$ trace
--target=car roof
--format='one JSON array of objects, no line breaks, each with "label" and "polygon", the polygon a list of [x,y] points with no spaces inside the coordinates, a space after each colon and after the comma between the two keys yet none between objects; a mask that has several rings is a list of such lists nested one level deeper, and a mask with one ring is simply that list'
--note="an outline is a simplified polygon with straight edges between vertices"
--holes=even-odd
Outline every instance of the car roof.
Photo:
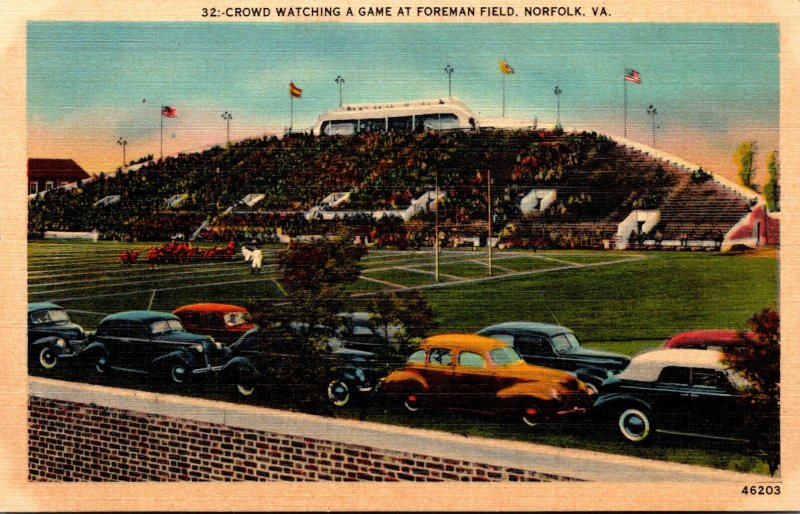
[{"label": "car roof", "polygon": [[64,309],[60,306],[51,302],[35,302],[31,303],[28,303],[28,313],[35,311],[45,309]]},{"label": "car roof", "polygon": [[563,326],[552,324],[538,322],[522,321],[513,321],[511,322],[504,322],[486,327],[480,330],[479,333],[490,330],[503,330],[524,331],[539,332],[552,336],[564,333],[572,333],[573,331]]},{"label": "car roof", "polygon": [[150,311],[124,311],[118,313],[112,314],[103,319],[101,323],[114,320],[126,320],[148,322],[163,320],[177,320],[178,318],[173,314],[168,312]]},{"label": "car roof", "polygon": [[246,308],[239,306],[229,304],[211,303],[198,303],[180,307],[174,310],[173,313],[180,313],[190,311],[213,312],[222,312],[226,313],[233,312],[248,312]]},{"label": "car roof", "polygon": [[419,347],[427,350],[432,347],[444,346],[481,352],[489,351],[497,348],[508,347],[507,344],[499,340],[475,334],[455,333],[449,333],[431,336],[423,340]]},{"label": "car roof", "polygon": [[[710,329],[708,330],[697,330],[680,333],[668,339],[665,344],[676,345],[685,345],[703,343],[709,344],[711,343],[726,344],[737,343],[741,342],[739,331],[728,329]],[[746,330],[745,335],[751,339],[755,339],[755,333]]]},{"label": "car roof", "polygon": [[696,349],[660,349],[640,354],[633,357],[630,364],[617,376],[621,379],[654,382],[664,367],[671,366],[705,368],[710,368],[722,370],[728,367],[723,363],[724,355],[721,351]]}]

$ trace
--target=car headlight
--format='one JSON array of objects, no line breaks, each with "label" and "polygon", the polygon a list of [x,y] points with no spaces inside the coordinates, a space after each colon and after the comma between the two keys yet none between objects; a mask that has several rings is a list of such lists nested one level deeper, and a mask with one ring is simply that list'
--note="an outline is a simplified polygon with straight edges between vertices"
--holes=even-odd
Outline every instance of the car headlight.
[{"label": "car headlight", "polygon": [[65,348],[66,347],[66,343],[64,339],[60,338],[56,341],[56,345],[61,348]]},{"label": "car headlight", "polygon": [[202,353],[204,349],[202,344],[198,344],[193,347],[198,353]]},{"label": "car headlight", "polygon": [[551,398],[555,400],[560,400],[561,398],[561,393],[557,390],[554,388],[550,388],[550,389],[549,393]]},{"label": "car headlight", "polygon": [[366,378],[364,371],[360,368],[358,368],[355,373],[356,377],[360,380],[365,382]]}]

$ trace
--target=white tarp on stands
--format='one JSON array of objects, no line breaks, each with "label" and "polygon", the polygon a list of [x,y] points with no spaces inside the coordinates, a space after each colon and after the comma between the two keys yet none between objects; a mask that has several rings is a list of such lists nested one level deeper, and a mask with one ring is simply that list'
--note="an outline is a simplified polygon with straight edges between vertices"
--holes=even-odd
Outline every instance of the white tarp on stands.
[{"label": "white tarp on stands", "polygon": [[99,237],[99,232],[96,230],[92,230],[94,231],[89,232],[45,231],[44,236],[45,239],[88,239],[96,242]]}]

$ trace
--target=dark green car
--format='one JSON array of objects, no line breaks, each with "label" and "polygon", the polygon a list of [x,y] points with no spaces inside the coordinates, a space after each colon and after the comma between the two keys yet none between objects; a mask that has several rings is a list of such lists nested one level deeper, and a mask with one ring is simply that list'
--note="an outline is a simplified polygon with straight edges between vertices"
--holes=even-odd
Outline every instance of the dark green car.
[{"label": "dark green car", "polygon": [[204,376],[213,375],[225,382],[236,386],[239,393],[244,396],[250,396],[255,390],[257,371],[247,358],[233,355],[231,350],[209,336],[194,334],[185,331],[178,317],[171,313],[150,311],[127,311],[108,316],[102,320],[95,332],[89,335],[89,341],[82,353],[98,373],[106,373],[112,370],[160,376],[175,383],[189,383]]},{"label": "dark green car", "polygon": [[29,366],[33,366],[36,361],[44,369],[53,369],[62,360],[73,358],[78,355],[88,340],[81,326],[72,323],[66,310],[60,306],[49,302],[28,303],[28,332]]}]

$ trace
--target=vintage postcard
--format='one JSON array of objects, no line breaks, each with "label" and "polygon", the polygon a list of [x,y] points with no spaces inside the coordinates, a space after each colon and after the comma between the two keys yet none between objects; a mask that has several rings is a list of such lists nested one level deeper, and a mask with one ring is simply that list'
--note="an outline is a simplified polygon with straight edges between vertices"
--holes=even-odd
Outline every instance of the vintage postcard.
[{"label": "vintage postcard", "polygon": [[3,8],[4,119],[0,251],[2,261],[4,380],[2,435],[3,510],[793,510],[798,508],[795,259],[795,193],[798,2],[552,2],[328,1],[266,2],[72,2]]}]

